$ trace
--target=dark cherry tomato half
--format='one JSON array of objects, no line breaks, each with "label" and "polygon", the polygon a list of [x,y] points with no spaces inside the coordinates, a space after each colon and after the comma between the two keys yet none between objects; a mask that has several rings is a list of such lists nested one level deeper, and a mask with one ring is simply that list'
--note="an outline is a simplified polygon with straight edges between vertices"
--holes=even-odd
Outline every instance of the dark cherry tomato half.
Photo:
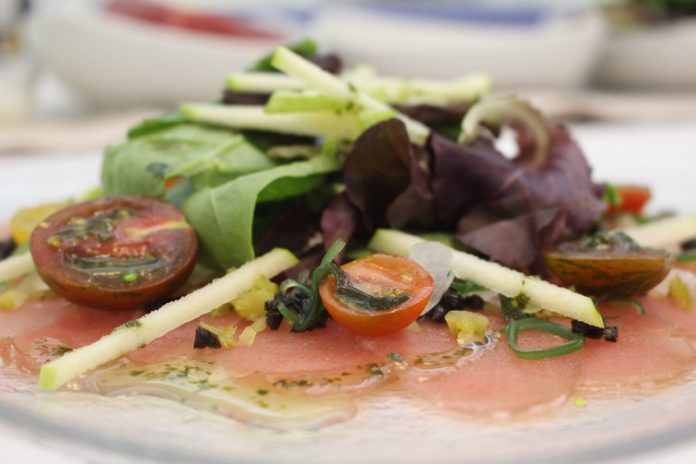
[{"label": "dark cherry tomato half", "polygon": [[171,294],[184,283],[194,267],[198,249],[198,241],[195,233],[179,210],[172,204],[155,198],[136,196],[123,196],[100,199],[72,205],[49,216],[33,231],[30,241],[30,250],[38,272],[49,287],[68,300],[79,304],[106,309],[131,309]]},{"label": "dark cherry tomato half", "polygon": [[416,262],[404,257],[382,254],[375,254],[347,263],[341,267],[351,280],[352,285],[371,295],[380,296],[396,292],[408,294],[407,300],[390,309],[372,310],[358,309],[336,294],[336,279],[331,275],[320,284],[320,295],[326,309],[335,321],[354,333],[367,336],[380,336],[397,332],[405,328],[418,318],[432,295],[434,284],[432,276]]},{"label": "dark cherry tomato half", "polygon": [[671,255],[664,251],[642,248],[624,236],[617,239],[602,240],[588,239],[563,244],[556,249],[545,253],[545,260],[551,271],[555,275],[565,284],[574,286],[579,292],[595,295],[605,295],[628,296],[644,294],[657,285],[667,276],[673,262]]},{"label": "dark cherry tomato half", "polygon": [[651,192],[649,188],[641,186],[629,185],[620,185],[615,187],[618,199],[618,205],[609,205],[607,212],[610,213],[619,213],[640,214],[651,198]]}]

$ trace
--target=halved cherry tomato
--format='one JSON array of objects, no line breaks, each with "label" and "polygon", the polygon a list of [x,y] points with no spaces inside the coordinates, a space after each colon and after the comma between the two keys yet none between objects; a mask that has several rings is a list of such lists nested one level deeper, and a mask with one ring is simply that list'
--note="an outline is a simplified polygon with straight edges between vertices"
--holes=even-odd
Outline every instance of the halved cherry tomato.
[{"label": "halved cherry tomato", "polygon": [[565,284],[574,286],[579,292],[596,295],[629,296],[644,294],[661,282],[669,274],[673,260],[670,254],[664,251],[642,248],[625,235],[620,233],[601,233],[579,241],[565,243],[543,255],[551,271],[555,275]]},{"label": "halved cherry tomato", "polygon": [[138,196],[122,196],[102,199],[81,203],[65,208],[48,217],[34,229],[30,239],[30,250],[38,272],[49,287],[65,298],[76,303],[107,309],[131,309],[171,294],[184,283],[194,266],[198,249],[198,241],[195,233],[185,220],[183,214],[173,205],[158,199]]},{"label": "halved cherry tomato", "polygon": [[360,309],[344,298],[336,294],[336,279],[331,275],[320,284],[320,296],[328,312],[336,322],[355,333],[367,336],[380,336],[397,332],[405,328],[418,318],[433,292],[434,284],[432,276],[417,263],[407,258],[383,254],[375,254],[347,263],[341,267],[350,279],[352,285],[371,295],[380,297],[397,293],[407,295],[408,299],[392,308],[386,309]]},{"label": "halved cherry tomato", "polygon": [[640,214],[651,198],[651,192],[649,188],[641,186],[629,185],[620,185],[615,187],[617,195],[619,200],[617,205],[609,205],[607,212],[610,213],[621,213]]}]

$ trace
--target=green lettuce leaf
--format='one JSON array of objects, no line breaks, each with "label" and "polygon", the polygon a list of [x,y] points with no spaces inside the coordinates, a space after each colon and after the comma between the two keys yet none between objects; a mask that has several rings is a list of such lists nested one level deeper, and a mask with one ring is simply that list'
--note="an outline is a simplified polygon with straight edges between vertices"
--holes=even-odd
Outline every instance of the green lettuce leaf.
[{"label": "green lettuce leaf", "polygon": [[165,180],[180,177],[189,180],[193,191],[220,185],[242,175],[271,168],[276,165],[273,161],[247,141],[243,135],[227,130],[209,128],[188,124],[182,124],[137,137],[106,149],[102,171],[102,183],[105,195],[137,194],[161,197],[165,196]]},{"label": "green lettuce leaf", "polygon": [[318,157],[311,160],[292,163],[240,177],[217,187],[202,190],[192,195],[182,206],[188,221],[198,233],[204,255],[223,269],[234,267],[254,258],[253,235],[254,214],[258,202],[276,201],[304,194],[313,190],[324,181],[323,174],[338,170],[340,166],[338,161],[332,157]]}]

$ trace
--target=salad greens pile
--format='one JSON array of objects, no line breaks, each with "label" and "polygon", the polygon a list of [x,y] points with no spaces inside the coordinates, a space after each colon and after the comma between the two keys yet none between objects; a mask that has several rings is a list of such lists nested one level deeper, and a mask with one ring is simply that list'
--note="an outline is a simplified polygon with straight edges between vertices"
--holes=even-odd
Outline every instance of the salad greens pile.
[{"label": "salad greens pile", "polygon": [[[603,187],[595,185],[582,151],[564,128],[545,119],[527,103],[515,98],[494,99],[486,96],[491,81],[484,75],[472,75],[449,81],[431,81],[380,76],[367,66],[341,72],[338,57],[318,54],[315,43],[306,40],[289,48],[281,47],[252,66],[249,72],[229,74],[223,99],[216,103],[185,103],[175,113],[142,122],[131,130],[127,141],[107,148],[102,176],[105,195],[142,194],[166,198],[179,204],[201,239],[205,263],[223,269],[238,266],[273,246],[284,246],[315,265],[330,245],[340,238],[348,244],[348,252],[362,247],[377,228],[390,227],[419,233],[444,232],[460,246],[522,271],[544,273],[539,251],[561,239],[588,233],[603,210]],[[502,127],[514,129],[519,153],[511,160],[495,147]]]}]

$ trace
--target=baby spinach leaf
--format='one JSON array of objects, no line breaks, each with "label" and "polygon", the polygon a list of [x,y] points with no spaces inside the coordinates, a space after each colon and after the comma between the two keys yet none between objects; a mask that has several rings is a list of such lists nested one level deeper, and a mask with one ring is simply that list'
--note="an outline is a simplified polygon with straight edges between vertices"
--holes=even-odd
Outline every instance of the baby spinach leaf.
[{"label": "baby spinach leaf", "polygon": [[[288,48],[302,56],[306,57],[317,54],[318,49],[318,45],[313,39],[304,39],[289,45]],[[273,53],[270,53],[262,57],[248,68],[249,71],[264,72],[276,72],[276,70],[271,63]]]},{"label": "baby spinach leaf", "polygon": [[141,136],[146,135],[165,129],[171,128],[177,125],[187,123],[188,119],[178,112],[173,112],[162,115],[158,117],[148,118],[129,129],[128,134],[127,133],[129,139],[133,139]]},{"label": "baby spinach leaf", "polygon": [[300,195],[314,189],[323,180],[321,175],[340,169],[337,159],[325,157],[319,157],[311,160],[293,163],[239,177],[222,185],[202,190],[194,194],[184,203],[183,208],[186,217],[198,234],[201,241],[203,252],[214,260],[219,267],[226,268],[239,265],[254,258],[253,235],[253,223],[256,206],[259,201],[273,201]]},{"label": "baby spinach leaf", "polygon": [[183,124],[141,136],[107,148],[102,171],[102,181],[106,195],[129,194],[138,194],[163,197],[165,193],[165,180],[180,177],[190,180],[194,191],[222,184],[238,176],[274,167],[275,163],[263,153],[247,142],[243,135],[229,131],[204,127],[188,124]]}]

